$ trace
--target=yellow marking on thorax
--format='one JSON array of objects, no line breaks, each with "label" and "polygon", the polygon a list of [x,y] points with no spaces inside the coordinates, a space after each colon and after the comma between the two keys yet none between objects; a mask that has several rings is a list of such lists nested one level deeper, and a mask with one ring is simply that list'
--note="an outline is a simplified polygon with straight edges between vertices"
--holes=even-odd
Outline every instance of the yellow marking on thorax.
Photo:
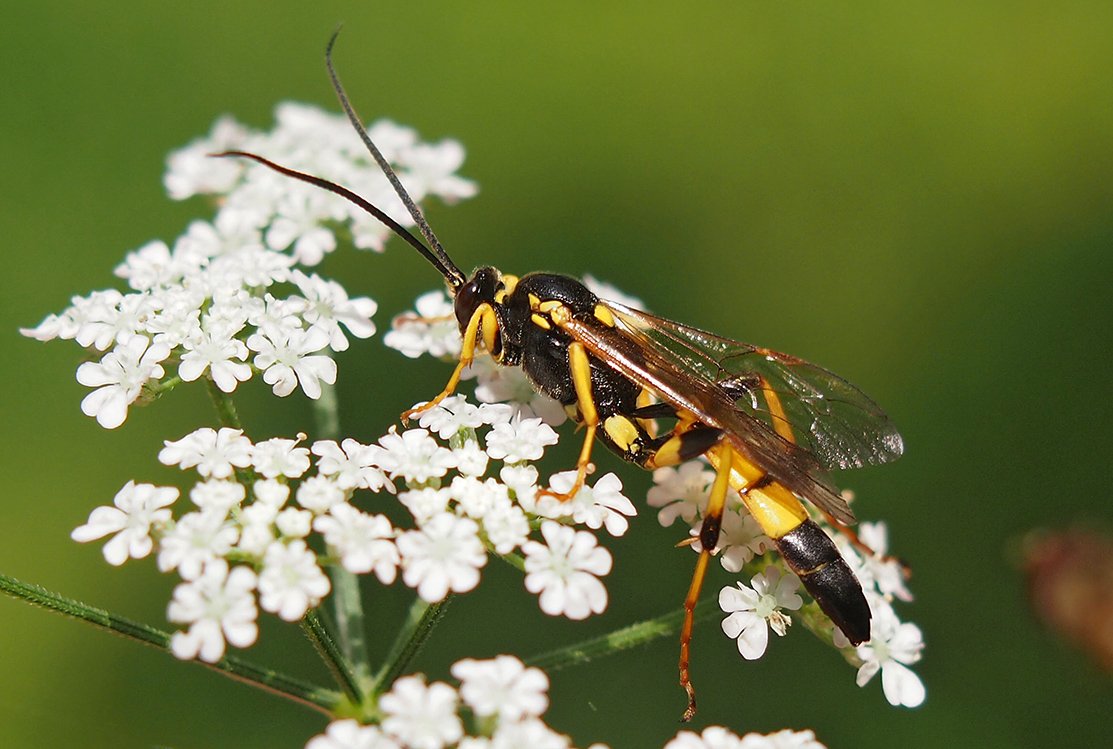
[{"label": "yellow marking on thorax", "polygon": [[540,298],[533,294],[529,294],[528,298],[530,309],[535,311],[538,310],[540,303],[541,303]]},{"label": "yellow marking on thorax", "polygon": [[601,322],[608,327],[615,327],[616,323],[612,313],[609,308],[602,304],[597,304],[593,311],[594,316]]},{"label": "yellow marking on thorax", "polygon": [[604,433],[623,451],[630,452],[632,447],[637,447],[636,443],[639,436],[639,432],[635,424],[628,418],[619,414],[615,414],[606,419],[603,425]]},{"label": "yellow marking on thorax", "polygon": [[549,320],[544,316],[534,312],[531,316],[531,322],[545,330],[551,330],[552,327]]}]

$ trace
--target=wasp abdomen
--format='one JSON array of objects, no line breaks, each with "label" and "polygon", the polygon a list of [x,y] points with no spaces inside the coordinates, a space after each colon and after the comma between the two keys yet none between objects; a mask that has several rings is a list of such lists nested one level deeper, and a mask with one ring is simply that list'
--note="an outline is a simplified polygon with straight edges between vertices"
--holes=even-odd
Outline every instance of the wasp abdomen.
[{"label": "wasp abdomen", "polygon": [[805,588],[852,644],[857,645],[870,639],[871,612],[859,582],[831,539],[815,522],[809,519],[774,541],[782,557],[800,578]]}]

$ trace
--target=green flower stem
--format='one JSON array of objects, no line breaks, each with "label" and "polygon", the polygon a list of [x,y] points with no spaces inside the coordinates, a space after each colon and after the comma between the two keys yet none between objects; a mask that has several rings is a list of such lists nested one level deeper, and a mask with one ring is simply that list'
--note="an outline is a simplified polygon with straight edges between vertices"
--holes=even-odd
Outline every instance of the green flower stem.
[{"label": "green flower stem", "polygon": [[[205,380],[210,397],[218,414],[219,419],[222,426],[242,430],[243,427],[233,400],[230,395],[220,390],[211,377],[206,377]],[[246,487],[251,487],[255,480],[254,471],[250,468],[236,468],[235,473],[237,480]]]},{"label": "green flower stem", "polygon": [[329,669],[351,703],[358,705],[363,703],[363,691],[358,682],[353,667],[322,622],[317,608],[309,609],[301,621],[302,628]]},{"label": "green flower stem", "polygon": [[238,429],[243,428],[236,408],[232,399],[229,394],[223,392],[210,377],[206,377],[205,381],[208,387],[208,391],[219,416],[220,421],[223,426]]},{"label": "green flower stem", "polygon": [[[373,687],[373,679],[365,632],[365,617],[358,577],[338,564],[329,565],[328,571],[332,582],[332,594],[331,598],[338,642],[348,662],[353,664],[353,672],[363,692],[369,692]],[[322,439],[339,440],[340,433],[339,409],[335,386],[321,382],[321,397],[313,402],[313,411],[317,434]]]},{"label": "green flower stem", "polygon": [[[40,586],[22,582],[0,573],[0,590],[17,599],[78,620],[133,641],[150,646],[170,655],[171,634],[148,625],[121,617],[47,590]],[[342,699],[339,693],[251,663],[227,654],[222,660],[210,664],[198,660],[192,662],[206,667],[228,677],[282,697],[332,717]]]},{"label": "green flower stem", "polygon": [[[355,704],[361,704],[363,691],[360,687],[356,675],[356,670],[325,627],[316,609],[310,609],[302,619],[302,627],[348,699]],[[219,416],[220,422],[225,426],[238,429],[243,428],[232,398],[218,388],[211,378],[206,378],[209,393]],[[236,474],[240,482],[250,486],[254,480],[253,472],[249,469],[237,469]]]},{"label": "green flower stem", "polygon": [[498,554],[489,542],[485,542],[488,552],[496,556],[509,565],[519,571],[525,573],[525,559],[520,555],[512,552],[507,554]]},{"label": "green flower stem", "polygon": [[[658,638],[679,634],[685,611],[679,609],[667,614],[622,628],[608,634],[538,655],[525,661],[529,665],[548,671],[586,663],[596,659],[646,644]],[[698,602],[695,611],[695,622],[710,618],[718,610],[709,598]]]},{"label": "green flower stem", "polygon": [[419,597],[415,599],[382,667],[375,677],[373,695],[377,697],[381,692],[398,678],[416,656],[436,626],[444,616],[447,608],[453,596],[450,592],[445,599],[437,603],[428,604]]}]

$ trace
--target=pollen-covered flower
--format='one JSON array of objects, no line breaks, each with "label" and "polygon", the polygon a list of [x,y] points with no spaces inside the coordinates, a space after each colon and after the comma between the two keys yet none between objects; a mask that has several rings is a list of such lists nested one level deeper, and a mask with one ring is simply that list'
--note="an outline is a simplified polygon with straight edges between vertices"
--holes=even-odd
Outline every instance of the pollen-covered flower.
[{"label": "pollen-covered flower", "polygon": [[129,558],[142,558],[148,555],[153,547],[151,532],[152,526],[165,524],[171,519],[171,510],[167,508],[175,502],[179,494],[178,489],[170,487],[159,487],[149,484],[139,484],[129,481],[114,497],[114,506],[101,506],[93,510],[86,524],[78,527],[70,534],[73,540],[83,543],[114,534],[104,547],[102,552],[107,562],[115,566],[121,565]]},{"label": "pollen-covered flower", "polygon": [[769,629],[783,637],[792,620],[782,610],[797,610],[804,604],[797,592],[801,583],[793,573],[782,575],[778,567],[769,566],[765,572],[754,575],[750,587],[738,582],[737,587],[724,587],[719,594],[719,607],[730,615],[722,621],[723,632],[729,637],[736,640],[740,654],[748,660],[755,660],[763,655],[768,645]]},{"label": "pollen-covered flower", "polygon": [[609,573],[612,565],[611,555],[606,549],[599,546],[594,535],[586,531],[577,531],[553,521],[545,521],[540,529],[545,542],[529,541],[522,545],[526,571],[525,586],[530,592],[540,594],[539,603],[542,611],[553,616],[562,615],[574,620],[584,619],[593,613],[603,613],[607,604],[607,592],[599,577]]}]

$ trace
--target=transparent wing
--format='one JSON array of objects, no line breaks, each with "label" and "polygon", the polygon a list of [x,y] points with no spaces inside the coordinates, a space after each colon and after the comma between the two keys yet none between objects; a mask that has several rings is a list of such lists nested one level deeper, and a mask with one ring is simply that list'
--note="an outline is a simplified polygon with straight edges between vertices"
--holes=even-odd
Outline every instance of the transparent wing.
[{"label": "transparent wing", "polygon": [[557,324],[574,339],[579,341],[594,355],[625,376],[654,392],[663,401],[693,414],[704,424],[721,429],[731,445],[749,460],[791,491],[846,524],[854,523],[854,516],[847,503],[826,475],[824,468],[815,455],[775,431],[769,424],[736,405],[734,395],[634,328],[624,323],[609,327],[592,314],[582,318],[572,317]]},{"label": "transparent wing", "polygon": [[792,356],[726,338],[622,305],[607,301],[618,322],[630,336],[661,350],[689,375],[714,383],[735,399],[735,406],[772,428],[775,433],[796,442],[809,451],[825,469],[846,469],[890,462],[903,454],[903,442],[893,423],[877,404],[853,385],[828,370]]}]

